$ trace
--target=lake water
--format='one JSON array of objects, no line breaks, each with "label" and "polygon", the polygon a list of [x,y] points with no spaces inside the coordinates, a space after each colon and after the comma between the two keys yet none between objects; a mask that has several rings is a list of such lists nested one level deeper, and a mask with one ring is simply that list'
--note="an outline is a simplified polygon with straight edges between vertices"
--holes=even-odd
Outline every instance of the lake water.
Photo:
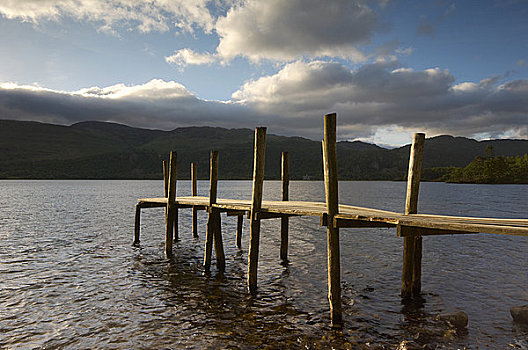
[{"label": "lake water", "polygon": [[[164,209],[156,208],[142,210],[141,247],[132,247],[135,203],[137,198],[163,195],[162,181],[0,181],[0,348],[102,348],[106,349],[215,348],[229,349],[292,348],[316,349],[337,348],[392,349],[416,346],[435,349],[469,348],[528,349],[528,328],[513,323],[509,312],[510,306],[528,304],[528,237],[479,234],[471,235],[424,237],[422,284],[424,302],[420,305],[402,305],[399,297],[401,272],[402,239],[397,237],[394,229],[341,229],[341,246],[343,305],[345,325],[343,331],[330,330],[326,280],[326,229],[319,226],[319,218],[290,218],[289,265],[282,264],[279,258],[280,220],[267,220],[262,223],[257,297],[252,297],[245,292],[249,228],[245,219],[242,251],[235,245],[236,217],[222,217],[226,270],[224,275],[217,274],[213,259],[212,276],[202,275],[206,214],[199,212],[199,238],[192,238],[190,210],[180,210],[180,240],[174,244],[174,259],[164,258]],[[519,218],[528,218],[528,185],[462,185],[422,182],[419,207],[421,213]],[[405,182],[340,182],[340,203],[403,211]],[[295,200],[325,201],[323,182],[291,182],[290,199]],[[467,332],[455,332],[434,320],[437,313],[463,310],[470,316]],[[219,198],[251,198],[251,181],[220,181]],[[280,199],[280,182],[265,182],[265,199]],[[190,195],[189,181],[179,181],[178,195]],[[207,195],[209,182],[199,181],[199,195]]]}]

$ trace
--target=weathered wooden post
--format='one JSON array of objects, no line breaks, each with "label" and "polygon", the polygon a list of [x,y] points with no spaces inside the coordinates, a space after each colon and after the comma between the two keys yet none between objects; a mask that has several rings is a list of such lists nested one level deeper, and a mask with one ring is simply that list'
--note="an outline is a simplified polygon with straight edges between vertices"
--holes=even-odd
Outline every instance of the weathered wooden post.
[{"label": "weathered wooden post", "polygon": [[220,210],[215,209],[214,213],[215,219],[214,217],[215,228],[213,233],[215,250],[216,262],[217,270],[221,272],[225,272],[225,258],[223,246],[223,242],[221,228],[221,219]]},{"label": "weathered wooden post", "polygon": [[169,170],[168,161],[163,160],[163,166],[164,184],[164,196],[167,197],[168,197],[168,193],[169,175]]},{"label": "weathered wooden post", "polygon": [[[169,166],[167,161],[163,161],[164,186],[164,189],[165,197],[168,197],[169,185]],[[173,209],[174,210],[173,217],[174,221],[173,225],[174,235],[174,240],[178,240],[178,209],[176,205]]]},{"label": "weathered wooden post", "polygon": [[134,238],[133,245],[138,245],[140,242],[140,223],[141,209],[142,207],[140,203],[136,203],[135,221]]},{"label": "weathered wooden post", "polygon": [[336,113],[324,115],[324,139],[322,143],[323,147],[324,178],[327,210],[327,253],[328,275],[328,286],[332,328],[341,328],[343,323],[342,316],[341,291],[340,278],[340,257],[339,234],[339,228],[334,225],[334,217],[338,212],[338,189],[337,166],[336,135]]},{"label": "weathered wooden post", "polygon": [[[281,167],[282,193],[282,201],[288,201],[289,197],[289,152],[282,152]],[[281,234],[280,257],[282,261],[287,261],[288,251],[288,240],[289,218],[286,216],[281,216]]]},{"label": "weathered wooden post", "polygon": [[[195,162],[191,162],[191,190],[192,196],[197,196],[197,166]],[[198,237],[197,221],[197,214],[198,210],[196,206],[192,206],[192,229],[193,235],[194,237]]]},{"label": "weathered wooden post", "polygon": [[172,256],[173,231],[174,229],[174,217],[176,202],[175,204],[176,192],[177,170],[177,154],[173,150],[170,154],[169,172],[168,179],[168,191],[167,195],[166,218],[166,227],[165,248],[165,252],[167,257]]},{"label": "weathered wooden post", "polygon": [[[401,298],[406,299],[419,296],[421,292],[421,271],[422,249],[422,237],[419,233],[419,229],[410,227],[401,227],[402,233],[406,230],[412,230],[412,235],[405,235],[403,243],[402,283],[401,292]],[[417,212],[422,160],[425,140],[425,134],[421,133],[415,133],[413,139],[410,152],[405,209],[405,214],[416,214]]]},{"label": "weathered wooden post", "polygon": [[206,232],[204,267],[206,273],[210,272],[213,241],[215,242],[215,251],[217,262],[217,268],[221,271],[225,271],[225,258],[224,256],[222,240],[220,228],[220,214],[219,210],[212,207],[216,203],[217,197],[218,165],[218,151],[211,151],[210,164],[210,188],[209,193],[208,216]]},{"label": "weathered wooden post", "polygon": [[248,275],[247,279],[248,289],[251,294],[255,294],[257,287],[257,277],[259,250],[260,226],[260,222],[259,213],[261,208],[263,191],[266,137],[266,127],[257,127],[255,131],[254,162],[253,183],[251,209],[250,214],[250,230],[249,247],[248,270]]},{"label": "weathered wooden post", "polygon": [[237,218],[237,222],[236,241],[236,245],[238,249],[241,249],[242,230],[243,228],[243,215],[238,215]]}]

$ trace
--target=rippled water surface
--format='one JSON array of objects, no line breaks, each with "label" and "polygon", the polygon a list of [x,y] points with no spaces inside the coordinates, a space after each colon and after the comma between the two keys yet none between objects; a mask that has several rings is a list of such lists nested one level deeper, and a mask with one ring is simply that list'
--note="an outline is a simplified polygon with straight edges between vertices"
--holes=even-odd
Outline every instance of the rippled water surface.
[{"label": "rippled water surface", "polygon": [[[493,235],[436,236],[424,238],[423,269],[423,303],[403,306],[399,297],[401,266],[402,242],[393,229],[341,229],[343,303],[345,326],[343,331],[330,330],[326,280],[326,229],[319,226],[319,218],[290,218],[289,264],[281,264],[279,257],[279,220],[267,220],[262,223],[257,297],[250,297],[246,291],[248,224],[244,223],[243,249],[238,251],[235,244],[236,218],[221,216],[227,272],[218,275],[213,262],[212,276],[203,276],[202,267],[206,213],[199,213],[200,237],[192,238],[190,210],[180,210],[180,240],[174,245],[174,259],[164,258],[164,210],[159,208],[143,209],[141,246],[132,247],[135,202],[138,197],[162,196],[162,181],[0,181],[0,348],[103,348],[108,349],[149,348],[240,348],[244,349],[277,348],[381,348],[415,348],[528,349],[528,329],[512,323],[509,311],[510,306],[528,304],[528,237]],[[419,212],[457,215],[528,218],[528,185],[458,185],[438,183],[422,183]],[[405,182],[340,182],[340,203],[403,211]],[[324,185],[320,182],[291,182],[290,199],[295,200],[324,201]],[[470,317],[467,332],[450,329],[435,321],[435,314],[463,309]],[[219,198],[251,198],[250,181],[224,181],[219,183]],[[265,182],[265,199],[280,199],[280,182]],[[179,181],[178,195],[189,195],[189,181]],[[199,195],[207,195],[208,182],[199,182]]]}]

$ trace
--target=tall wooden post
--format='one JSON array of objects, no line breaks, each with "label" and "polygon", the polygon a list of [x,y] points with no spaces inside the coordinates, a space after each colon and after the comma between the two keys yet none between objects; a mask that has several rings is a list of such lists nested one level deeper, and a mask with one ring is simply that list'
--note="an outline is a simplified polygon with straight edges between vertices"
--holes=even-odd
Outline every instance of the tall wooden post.
[{"label": "tall wooden post", "polygon": [[164,196],[167,197],[168,197],[168,193],[169,175],[169,165],[168,161],[163,160],[163,167],[164,185]]},{"label": "tall wooden post", "polygon": [[250,216],[250,230],[249,247],[248,270],[248,275],[247,279],[248,289],[251,294],[255,294],[257,287],[257,277],[259,250],[260,228],[260,222],[259,213],[261,209],[263,190],[265,155],[266,129],[265,127],[258,127],[255,131],[254,160],[253,182],[252,197]]},{"label": "tall wooden post", "polygon": [[[164,191],[165,197],[168,197],[169,187],[169,165],[167,161],[163,161],[164,186]],[[174,240],[178,240],[178,211],[177,207],[173,207],[174,213],[172,214],[173,220]]]},{"label": "tall wooden post", "polygon": [[210,164],[210,186],[209,195],[208,216],[206,234],[204,266],[205,272],[209,274],[210,270],[213,241],[215,242],[215,250],[217,262],[217,267],[220,271],[224,271],[225,267],[225,258],[224,256],[222,240],[220,228],[220,211],[211,206],[216,203],[217,197],[218,165],[218,151],[211,151]]},{"label": "tall wooden post", "polygon": [[[197,196],[197,167],[196,163],[192,162],[191,165],[191,190],[192,196]],[[197,221],[197,215],[198,209],[194,206],[193,205],[192,212],[192,229],[193,235],[194,237],[198,237]]]},{"label": "tall wooden post", "polygon": [[[282,201],[288,201],[289,197],[289,152],[283,152],[281,162],[281,169],[282,191]],[[287,261],[288,251],[288,239],[289,219],[286,215],[281,218],[281,234],[280,257],[282,261]]]},{"label": "tall wooden post", "polygon": [[[408,230],[414,230],[413,235],[404,237],[403,248],[402,278],[401,297],[407,299],[420,296],[421,290],[421,271],[422,249],[422,238],[417,228],[401,228]],[[405,210],[405,214],[416,214],[417,212],[422,160],[425,140],[425,134],[421,133],[416,133],[413,138],[410,153]]]},{"label": "tall wooden post", "polygon": [[328,221],[327,222],[327,253],[328,275],[328,296],[330,304],[331,318],[332,327],[337,328],[341,328],[343,323],[342,316],[341,290],[340,279],[340,257],[339,234],[339,228],[334,227],[334,217],[338,212],[338,189],[337,166],[336,135],[336,113],[324,115],[324,134],[323,147],[324,178]]},{"label": "tall wooden post", "polygon": [[167,257],[172,256],[172,248],[173,238],[174,222],[175,204],[176,192],[177,170],[177,154],[173,150],[170,154],[170,159],[168,175],[168,190],[167,195],[166,218],[166,227],[165,248],[165,252]]}]

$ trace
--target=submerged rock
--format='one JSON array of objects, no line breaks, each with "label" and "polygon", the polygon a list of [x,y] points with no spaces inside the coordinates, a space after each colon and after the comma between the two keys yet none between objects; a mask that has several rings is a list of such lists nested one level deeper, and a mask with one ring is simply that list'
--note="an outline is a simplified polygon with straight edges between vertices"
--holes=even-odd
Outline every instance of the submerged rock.
[{"label": "submerged rock", "polygon": [[439,314],[437,317],[437,319],[449,324],[449,325],[458,329],[463,329],[467,327],[468,323],[468,316],[465,312],[461,311],[455,311],[455,312]]},{"label": "submerged rock", "polygon": [[528,305],[523,305],[521,306],[515,306],[511,307],[510,312],[512,317],[514,321],[519,323],[528,324]]}]

